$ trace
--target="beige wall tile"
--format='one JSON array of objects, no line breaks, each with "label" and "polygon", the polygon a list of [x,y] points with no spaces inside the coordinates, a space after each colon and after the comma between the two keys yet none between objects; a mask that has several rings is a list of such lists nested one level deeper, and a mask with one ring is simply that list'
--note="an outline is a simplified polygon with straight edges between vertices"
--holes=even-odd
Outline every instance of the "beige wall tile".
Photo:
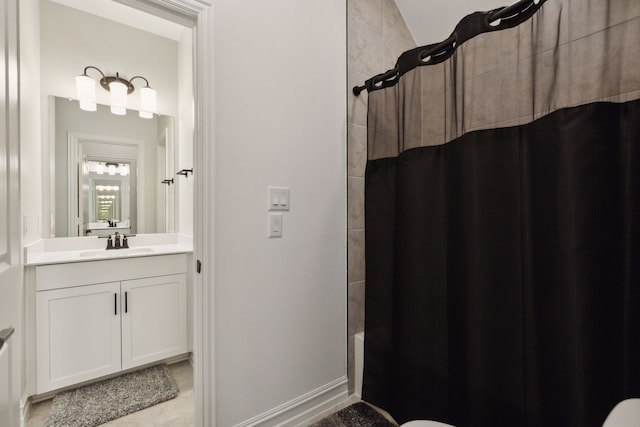
[{"label": "beige wall tile", "polygon": [[446,112],[444,107],[445,103],[445,93],[444,90],[423,92],[423,112],[424,116],[422,118],[422,138],[425,140],[431,140],[438,136],[444,135],[446,123],[445,120]]},{"label": "beige wall tile", "polygon": [[348,288],[348,335],[351,336],[364,331],[364,326],[365,312],[364,308],[365,300],[365,281],[349,283]]},{"label": "beige wall tile", "polygon": [[355,20],[363,22],[381,31],[383,26],[383,0],[348,0],[347,5],[347,18],[349,22]]},{"label": "beige wall tile", "polygon": [[434,92],[443,91],[445,87],[445,76],[444,71],[445,63],[438,63],[438,64],[423,66],[412,71],[414,72],[418,72],[422,74],[421,80],[423,93],[428,92]]},{"label": "beige wall tile", "polygon": [[416,47],[414,40],[400,40],[391,37],[383,36],[383,56],[382,71],[385,71],[394,67],[399,57],[406,51]]},{"label": "beige wall tile", "polygon": [[533,111],[537,113],[542,111],[547,112],[559,108],[563,108],[569,105],[570,99],[574,86],[569,80],[576,71],[571,69],[570,62],[570,45],[566,45],[559,46],[557,50],[550,50],[538,54],[535,59],[535,85],[534,94],[530,93],[526,95],[534,106]]},{"label": "beige wall tile", "polygon": [[500,120],[498,113],[500,106],[500,88],[498,85],[500,76],[498,71],[491,71],[493,72],[483,74],[475,78],[465,81],[462,91],[462,95],[464,98],[464,108],[463,115],[464,131],[471,128],[476,128],[490,123],[494,123]]},{"label": "beige wall tile", "polygon": [[350,124],[348,130],[348,176],[364,177],[367,158],[367,129],[365,126]]},{"label": "beige wall tile", "polygon": [[364,216],[364,178],[358,177],[348,177],[348,230],[363,229],[365,225]]},{"label": "beige wall tile", "polygon": [[499,65],[504,67],[505,66],[513,64],[518,61],[519,36],[520,26],[514,28],[501,31],[503,36],[498,41],[499,45],[495,47],[499,52]]},{"label": "beige wall tile", "polygon": [[362,91],[359,96],[355,96],[352,91],[354,86],[362,86],[366,80],[373,77],[349,68],[348,77],[348,122],[351,123],[363,126],[367,126],[367,110],[368,94],[366,90]]},{"label": "beige wall tile", "polygon": [[[640,2],[637,0],[615,0],[611,1],[599,0],[563,0],[563,5],[567,10],[569,33],[569,39],[572,41],[579,39],[589,34],[593,34],[606,28],[640,16]],[[544,8],[549,3],[555,2],[546,2]]]},{"label": "beige wall tile", "polygon": [[518,73],[516,63],[501,68],[497,71],[498,79],[497,88],[495,88],[499,93],[498,97],[493,100],[497,105],[497,115],[496,120],[503,121],[510,120],[518,117],[518,110],[519,102],[517,96],[518,91],[517,87],[518,79]]},{"label": "beige wall tile", "polygon": [[364,230],[350,230],[348,233],[348,282],[354,282],[363,281],[365,278],[365,234]]},{"label": "beige wall tile", "polygon": [[495,70],[499,66],[500,60],[500,51],[502,31],[479,34],[481,35],[475,37],[458,47],[458,60],[463,71],[463,78],[465,81]]},{"label": "beige wall tile", "polygon": [[[640,56],[637,43],[629,43],[625,45],[621,54],[622,62],[621,68],[623,71],[620,84],[620,93],[626,93],[633,92],[640,88]],[[640,41],[640,16],[625,24],[624,30],[626,39]],[[635,0],[637,5],[636,9],[640,9],[640,1]]]},{"label": "beige wall tile", "polygon": [[348,29],[348,64],[349,68],[365,74],[370,77],[381,72],[380,69],[382,62],[383,49],[382,32],[360,21],[354,20],[349,22]]},{"label": "beige wall tile", "polygon": [[543,6],[543,13],[534,15],[530,20],[536,40],[535,47],[537,52],[542,52],[567,43],[569,42],[570,27],[569,20],[569,9],[563,1],[547,1]]},{"label": "beige wall tile", "polygon": [[397,7],[394,0],[383,0],[383,35],[385,39],[391,38],[403,43],[404,44],[413,47],[417,46],[409,30]]},{"label": "beige wall tile", "polygon": [[423,119],[423,101],[421,98],[422,86],[422,74],[419,72],[409,72],[403,76],[402,80],[398,84],[399,104],[404,107],[397,109],[400,116],[399,124],[404,128],[405,149],[411,146],[416,146],[415,141],[419,142],[422,136]]}]

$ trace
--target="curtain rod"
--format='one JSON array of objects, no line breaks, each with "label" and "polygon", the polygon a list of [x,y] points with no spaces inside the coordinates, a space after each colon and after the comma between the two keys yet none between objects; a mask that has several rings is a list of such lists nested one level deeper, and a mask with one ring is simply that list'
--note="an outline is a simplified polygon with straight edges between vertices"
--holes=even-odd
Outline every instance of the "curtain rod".
[{"label": "curtain rod", "polygon": [[[527,11],[532,7],[543,3],[547,0],[519,0],[511,5],[483,13],[487,31],[494,31],[499,29],[502,19],[510,19]],[[452,54],[458,44],[456,35],[457,31],[455,32],[444,41],[437,44],[424,46],[417,49],[421,49],[418,54],[419,65],[427,65],[430,63],[436,63],[441,58],[446,59],[446,54]],[[352,90],[354,95],[358,97],[363,90],[370,91],[383,88],[394,85],[400,77],[400,68],[397,62],[395,67],[383,73],[378,74],[368,80],[361,86],[354,86]],[[456,26],[456,30],[464,20],[464,19]],[[480,31],[473,35],[475,36],[485,31]],[[510,25],[503,27],[508,28],[513,27]],[[414,50],[414,49],[404,53],[403,55]]]}]

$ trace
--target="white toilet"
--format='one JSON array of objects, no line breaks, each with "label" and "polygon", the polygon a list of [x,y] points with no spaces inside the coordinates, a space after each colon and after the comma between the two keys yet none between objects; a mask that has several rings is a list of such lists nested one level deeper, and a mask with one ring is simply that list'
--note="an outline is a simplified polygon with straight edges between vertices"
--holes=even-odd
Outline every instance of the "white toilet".
[{"label": "white toilet", "polygon": [[638,426],[640,418],[640,398],[634,398],[621,401],[615,406],[605,421],[602,427],[634,427]]},{"label": "white toilet", "polygon": [[[619,402],[613,409],[605,421],[602,427],[636,427],[639,425],[640,415],[640,401],[639,397],[634,399],[629,399]],[[435,421],[417,420],[402,424],[400,427],[453,427],[451,425]]]},{"label": "white toilet", "polygon": [[451,425],[435,421],[420,420],[416,420],[414,421],[410,421],[401,425],[400,427],[455,427]]}]

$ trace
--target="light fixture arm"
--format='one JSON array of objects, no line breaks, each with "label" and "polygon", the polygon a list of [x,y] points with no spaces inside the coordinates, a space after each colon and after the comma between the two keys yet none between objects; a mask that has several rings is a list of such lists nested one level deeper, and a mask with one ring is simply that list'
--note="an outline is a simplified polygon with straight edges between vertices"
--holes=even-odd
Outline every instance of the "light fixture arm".
[{"label": "light fixture arm", "polygon": [[95,69],[97,71],[101,74],[104,79],[105,75],[99,68],[98,68],[94,66],[87,66],[84,68],[83,75],[88,77],[87,70],[91,68],[91,69]]},{"label": "light fixture arm", "polygon": [[150,87],[149,84],[148,80],[145,77],[141,76],[133,76],[129,81],[130,83],[134,81],[132,80],[139,78],[139,79],[143,79],[145,81],[146,85],[145,87]]}]

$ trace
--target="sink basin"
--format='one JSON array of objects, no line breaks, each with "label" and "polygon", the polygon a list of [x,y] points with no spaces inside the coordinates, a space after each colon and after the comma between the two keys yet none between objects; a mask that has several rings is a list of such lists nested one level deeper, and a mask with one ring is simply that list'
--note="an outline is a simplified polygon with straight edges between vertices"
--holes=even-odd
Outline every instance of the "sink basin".
[{"label": "sink basin", "polygon": [[104,249],[100,250],[94,250],[84,251],[78,254],[80,258],[84,258],[111,257],[109,258],[118,257],[122,257],[134,255],[153,253],[154,249],[147,247],[137,247],[139,248],[118,249],[108,250]]}]

